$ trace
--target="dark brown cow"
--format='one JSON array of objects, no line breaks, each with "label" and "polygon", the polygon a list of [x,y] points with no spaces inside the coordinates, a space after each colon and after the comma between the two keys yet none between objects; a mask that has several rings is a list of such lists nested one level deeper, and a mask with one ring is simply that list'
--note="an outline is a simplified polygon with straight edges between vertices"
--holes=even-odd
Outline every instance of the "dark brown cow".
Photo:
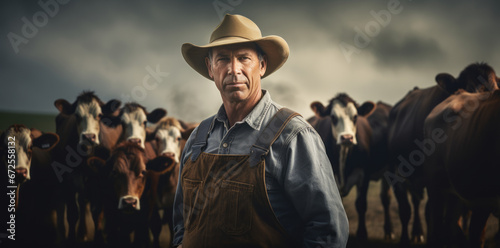
[{"label": "dark brown cow", "polygon": [[[179,167],[180,157],[187,139],[196,126],[192,126],[185,130],[180,121],[172,117],[167,117],[158,122],[154,131],[150,134],[152,141],[146,143],[147,149],[151,149],[150,154],[154,153],[155,157],[147,164],[149,185],[147,195],[148,200],[151,201],[150,226],[153,236],[153,241],[154,247],[159,247],[159,237],[161,230],[163,224],[168,223],[170,230],[171,237],[173,237],[173,225],[172,221],[173,203],[178,181]],[[163,210],[164,214],[163,221],[160,219],[159,210]]]},{"label": "dark brown cow", "polygon": [[[116,114],[119,109],[121,103],[116,100],[112,100],[105,104],[92,92],[84,92],[77,97],[76,101],[72,104],[62,99],[57,100],[53,103],[60,113],[56,118],[56,132],[60,136],[61,140],[54,150],[54,161],[52,164],[54,171],[60,181],[67,207],[68,233],[68,238],[70,245],[76,241],[76,224],[78,219],[85,220],[86,212],[86,205],[88,201],[89,191],[88,169],[85,163],[87,157],[95,153],[101,142],[107,138],[101,136],[100,129],[103,122],[108,123]],[[78,228],[78,241],[84,241],[86,234],[86,226],[85,221],[80,221]]]},{"label": "dark brown cow", "polygon": [[145,189],[147,176],[145,151],[140,147],[138,143],[130,142],[123,142],[112,151],[110,158],[106,161],[96,157],[88,158],[87,164],[102,176],[102,189],[104,198],[103,205],[105,225],[104,230],[107,235],[108,242],[111,247],[129,247],[131,240],[130,233],[135,232],[134,237],[134,244],[138,246],[146,244],[149,242],[147,218],[147,213],[150,208],[148,200],[143,200],[143,193]]},{"label": "dark brown cow", "polygon": [[[387,168],[386,154],[388,114],[392,107],[379,101],[376,105],[372,102],[366,102],[359,107],[347,94],[340,94],[332,99],[327,107],[318,102],[312,102],[311,107],[317,116],[308,120],[321,136],[325,144],[326,150],[333,167],[341,195],[346,196],[355,184],[357,188],[356,208],[359,217],[357,237],[361,239],[367,239],[367,233],[365,219],[365,215],[367,208],[367,193],[370,180],[379,180],[382,174]],[[385,218],[384,230],[386,239],[392,238],[392,226],[389,214],[390,195],[389,186],[384,179],[382,185],[381,197],[384,208]]]},{"label": "dark brown cow", "polygon": [[[477,92],[493,90],[498,88],[496,81],[496,75],[493,69],[486,64],[476,63],[468,66],[462,71],[457,79],[446,73],[436,75],[436,81],[438,85],[424,89],[415,89],[409,93],[392,108],[389,118],[389,130],[388,145],[390,154],[391,170],[385,174],[386,180],[392,184],[399,206],[399,212],[402,225],[401,245],[408,245],[410,241],[408,234],[408,226],[411,215],[411,208],[406,194],[409,189],[412,199],[413,209],[419,209],[420,202],[423,198],[424,185],[423,173],[420,166],[424,162],[415,157],[418,151],[426,150],[426,145],[423,141],[423,130],[424,120],[434,107],[445,99],[452,93],[459,89],[465,89],[471,92]],[[423,242],[423,233],[420,215],[415,211],[412,232],[412,241],[417,242]]]},{"label": "dark brown cow", "polygon": [[[484,247],[484,229],[489,215],[500,211],[500,139],[500,89],[493,92],[474,93],[460,92],[451,96],[434,108],[425,121],[425,138],[428,144],[428,149],[432,152],[424,166],[429,199],[427,208],[429,218],[428,227],[428,244],[433,247],[443,247],[447,245],[456,245],[460,247]],[[464,242],[464,236],[458,227],[457,222],[462,212],[459,203],[464,203],[466,207],[472,211],[469,233],[469,242]]]},{"label": "dark brown cow", "polygon": [[[59,197],[58,182],[54,175],[50,166],[52,149],[59,141],[59,135],[52,133],[44,133],[35,129],[30,129],[23,125],[12,125],[0,136],[0,143],[1,163],[3,168],[9,172],[2,181],[15,188],[9,188],[9,192],[14,190],[16,194],[9,194],[1,199],[7,199],[8,203],[4,205],[9,209],[1,215],[7,213],[16,215],[15,221],[16,245],[27,246],[37,245],[55,247],[62,245],[64,230],[64,225],[51,218],[53,212],[63,207]],[[8,177],[13,181],[7,181]]]}]

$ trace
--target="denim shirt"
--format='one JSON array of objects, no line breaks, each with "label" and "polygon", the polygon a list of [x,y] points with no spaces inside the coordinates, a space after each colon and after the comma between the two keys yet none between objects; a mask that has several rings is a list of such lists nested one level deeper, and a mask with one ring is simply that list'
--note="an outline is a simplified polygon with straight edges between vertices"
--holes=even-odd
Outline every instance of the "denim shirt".
[{"label": "denim shirt", "polygon": [[[326,154],[323,142],[312,126],[301,117],[301,115],[293,118],[283,132],[271,147],[269,153],[265,158],[265,179],[268,197],[272,208],[279,222],[296,242],[301,242],[304,247],[345,247],[348,239],[348,221],[334,177],[331,164]],[[218,154],[247,155],[262,130],[281,107],[272,101],[269,92],[263,90],[263,97],[250,113],[242,121],[235,123],[234,127],[230,127],[223,105],[215,117],[209,132],[205,153]],[[184,231],[183,212],[183,197],[180,177],[179,179],[174,204],[173,216],[174,234],[173,245],[178,245],[182,243]],[[181,159],[179,178],[186,160],[190,158],[192,151],[192,144],[198,130],[195,129],[186,144]]]}]

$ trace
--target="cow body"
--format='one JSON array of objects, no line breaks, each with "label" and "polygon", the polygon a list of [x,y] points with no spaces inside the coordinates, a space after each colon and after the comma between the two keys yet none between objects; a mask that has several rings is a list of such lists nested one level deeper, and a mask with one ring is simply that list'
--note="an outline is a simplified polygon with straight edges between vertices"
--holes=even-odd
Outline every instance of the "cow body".
[{"label": "cow body", "polygon": [[[429,244],[436,247],[452,244],[467,247],[482,247],[484,243],[483,231],[489,214],[500,212],[500,181],[497,177],[500,173],[500,132],[498,128],[500,124],[500,90],[492,92],[474,93],[461,92],[451,96],[434,108],[425,121],[425,138],[434,143],[435,151],[429,158],[429,162],[424,165],[429,197],[428,205],[429,217]],[[464,243],[464,236],[457,226],[458,219],[463,211],[459,208],[463,205],[472,211],[469,233],[470,241]]]},{"label": "cow body", "polygon": [[[422,144],[424,137],[423,128],[425,119],[432,109],[451,94],[459,89],[465,89],[471,92],[477,92],[493,90],[497,89],[496,75],[492,68],[485,64],[471,64],[462,71],[457,79],[446,73],[436,75],[436,81],[438,85],[424,89],[415,89],[410,92],[394,106],[390,113],[389,120],[389,128],[388,145],[390,157],[391,170],[385,174],[386,180],[392,184],[399,206],[399,211],[402,227],[401,244],[408,245],[410,241],[408,234],[408,226],[411,215],[411,209],[407,195],[407,191],[411,193],[413,209],[418,209],[423,197],[425,185],[422,168],[420,162],[410,163],[417,151],[422,151]],[[415,210],[412,233],[412,241],[417,242],[423,242],[423,233],[421,219],[417,211]]]},{"label": "cow body", "polygon": [[[163,119],[156,124],[155,130],[151,133],[152,141],[146,144],[150,150],[149,154],[154,154],[154,158],[149,161],[147,165],[148,171],[148,176],[147,199],[151,202],[150,217],[149,223],[153,236],[153,247],[159,247],[159,236],[162,228],[162,224],[168,223],[170,230],[171,239],[173,236],[173,222],[172,218],[173,208],[173,203],[178,181],[180,157],[184,147],[185,143],[196,126],[195,125],[184,129],[183,125],[176,119],[172,117],[168,117]],[[163,210],[163,218],[160,218],[159,210]]]},{"label": "cow body", "polygon": [[[0,138],[1,142],[0,146],[2,167],[10,171],[8,175],[15,175],[15,185],[8,186],[16,186],[15,210],[16,216],[16,243],[22,246],[31,246],[38,245],[54,247],[61,247],[64,239],[64,225],[61,218],[59,221],[52,217],[56,211],[64,209],[57,180],[50,166],[52,158],[51,150],[59,141],[59,135],[52,133],[43,133],[35,129],[29,129],[23,125],[13,125],[4,132]],[[9,213],[14,213],[10,209]]]},{"label": "cow body", "polygon": [[[317,116],[308,120],[321,136],[326,148],[327,153],[333,167],[341,195],[346,196],[353,186],[357,186],[356,208],[359,218],[357,237],[361,239],[367,239],[367,233],[365,219],[365,215],[367,208],[367,193],[370,180],[379,180],[387,165],[386,161],[387,127],[390,106],[381,102],[377,103],[367,102],[359,106],[345,94],[339,94],[336,98],[332,99],[326,108],[321,103],[315,102],[310,105]],[[392,227],[389,214],[389,205],[390,201],[388,184],[382,181],[381,199],[384,206],[385,220],[384,229],[386,238],[392,238]]]}]

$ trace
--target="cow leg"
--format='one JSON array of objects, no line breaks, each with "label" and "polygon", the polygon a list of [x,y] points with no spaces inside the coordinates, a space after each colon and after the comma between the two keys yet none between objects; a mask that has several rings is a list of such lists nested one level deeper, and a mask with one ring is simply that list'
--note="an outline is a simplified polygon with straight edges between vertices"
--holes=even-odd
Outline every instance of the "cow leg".
[{"label": "cow leg", "polygon": [[357,196],[357,200],[356,198],[355,204],[358,215],[358,223],[357,238],[363,241],[367,239],[366,218],[365,219],[367,208],[367,194],[369,182],[370,181],[364,180],[361,185],[358,185]]},{"label": "cow leg", "polygon": [[447,242],[450,247],[470,247],[466,244],[468,243],[463,231],[459,225],[459,220],[462,215],[464,211],[464,206],[461,200],[456,196],[452,194],[446,194],[445,197],[446,201],[444,217],[444,226],[442,230],[444,231],[443,238]]},{"label": "cow leg", "polygon": [[471,216],[471,220],[469,228],[469,233],[470,247],[482,247],[484,246],[485,238],[485,231],[487,220],[489,216],[490,212],[488,211],[473,211]]},{"label": "cow leg", "polygon": [[431,185],[428,189],[428,201],[426,205],[427,234],[427,247],[444,247],[442,232],[443,234],[444,222],[443,223],[444,216],[444,212],[445,206],[444,202],[445,200],[442,194],[440,194],[438,189],[434,189]]},{"label": "cow leg", "polygon": [[390,205],[391,197],[390,186],[387,180],[382,179],[380,196],[384,211],[384,238],[387,242],[387,240],[392,240],[393,238],[393,229],[391,220],[390,215]]},{"label": "cow leg", "polygon": [[68,241],[70,246],[75,244],[76,240],[76,225],[78,218],[78,208],[75,197],[77,197],[76,196],[74,192],[69,192],[69,193],[66,197],[67,216],[68,226]]},{"label": "cow leg", "polygon": [[161,231],[162,227],[161,220],[159,213],[159,210],[155,208],[152,213],[150,224],[151,232],[152,230],[153,240],[153,246],[154,248],[158,248],[160,247],[159,242],[159,238]]},{"label": "cow leg", "polygon": [[411,215],[411,208],[408,199],[406,187],[403,183],[397,183],[393,185],[393,190],[395,194],[396,198],[398,202],[400,221],[401,221],[402,229],[400,241],[400,247],[408,247],[410,242],[408,232],[408,226]]},{"label": "cow leg", "polygon": [[79,216],[79,223],[78,227],[77,238],[78,242],[82,242],[85,241],[87,233],[86,219],[87,207],[87,203],[85,195],[83,193],[79,193],[78,196]]},{"label": "cow leg", "polygon": [[424,239],[423,230],[420,215],[419,208],[420,210],[420,204],[423,198],[423,187],[420,187],[413,189],[411,194],[413,207],[413,216],[414,218],[412,230],[412,242],[415,243],[419,243],[417,244],[423,243]]}]

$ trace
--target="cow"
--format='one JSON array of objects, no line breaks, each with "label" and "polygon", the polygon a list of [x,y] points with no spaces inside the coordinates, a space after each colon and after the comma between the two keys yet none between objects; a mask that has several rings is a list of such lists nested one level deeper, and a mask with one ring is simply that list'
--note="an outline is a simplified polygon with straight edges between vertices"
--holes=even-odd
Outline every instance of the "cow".
[{"label": "cow", "polygon": [[[9,179],[8,184],[10,191],[15,191],[16,194],[11,194],[9,198],[9,207],[8,212],[17,214],[15,219],[17,243],[26,246],[30,246],[35,244],[44,246],[57,247],[62,245],[64,234],[64,227],[63,223],[58,223],[51,218],[52,213],[63,207],[57,185],[57,181],[53,175],[50,163],[52,158],[51,151],[59,141],[59,135],[49,132],[45,133],[33,128],[30,129],[23,125],[19,124],[15,124],[10,126],[0,137],[0,150],[2,167],[6,170]],[[11,204],[11,200],[15,200],[15,204]],[[36,243],[31,241],[36,239]]]},{"label": "cow", "polygon": [[[342,196],[346,196],[355,184],[357,188],[356,209],[359,215],[357,237],[361,240],[367,240],[367,233],[365,219],[365,215],[367,208],[367,193],[370,180],[379,180],[387,166],[386,155],[388,116],[391,106],[382,102],[374,103],[369,100],[360,106],[346,94],[341,93],[332,99],[326,107],[320,102],[311,102],[311,108],[317,115],[308,120],[320,135],[325,145],[328,156],[333,166],[340,192]],[[390,239],[392,235],[392,226],[389,213],[390,196],[389,185],[382,179],[382,190],[380,195],[383,204],[385,216],[384,230],[386,239]]]},{"label": "cow", "polygon": [[[77,241],[83,241],[86,236],[86,225],[85,221],[80,221],[77,229],[76,224],[78,219],[85,220],[86,212],[86,204],[88,200],[88,172],[85,162],[86,158],[94,154],[105,138],[101,135],[100,130],[104,123],[109,124],[119,110],[121,102],[117,100],[110,100],[105,104],[92,92],[88,91],[80,94],[72,104],[63,99],[59,99],[54,102],[55,107],[60,111],[56,118],[56,131],[61,139],[59,143],[54,149],[54,162],[51,164],[61,184],[67,208],[68,234],[68,241],[71,244]],[[65,213],[58,213],[58,218],[62,218]],[[78,238],[76,231],[78,228]]]},{"label": "cow", "polygon": [[[173,117],[166,117],[157,123],[153,132],[149,133],[151,142],[147,142],[147,148],[155,157],[147,163],[149,186],[146,194],[150,202],[151,200],[150,226],[153,236],[153,247],[159,247],[159,237],[161,230],[163,224],[168,223],[170,230],[170,237],[173,238],[173,224],[172,220],[173,202],[177,187],[180,157],[184,147],[185,143],[196,126],[196,125],[187,126],[187,125]],[[159,210],[163,210],[163,221],[160,217]]]},{"label": "cow", "polygon": [[[435,106],[459,89],[464,89],[469,92],[476,92],[489,91],[497,89],[496,74],[490,66],[484,63],[473,63],[466,67],[457,78],[447,73],[440,73],[434,78],[438,85],[423,89],[415,88],[411,91],[392,108],[389,117],[389,128],[388,145],[390,157],[390,171],[385,173],[385,178],[393,187],[399,207],[399,213],[402,226],[402,232],[400,242],[403,246],[408,246],[410,239],[408,232],[408,226],[411,215],[411,209],[407,194],[409,190],[412,200],[413,209],[418,209],[423,198],[425,183],[421,166],[419,161],[412,161],[415,152],[423,149],[423,128],[425,119]],[[424,239],[421,220],[418,211],[414,211],[414,217],[411,242],[423,242]]]},{"label": "cow", "polygon": [[[500,181],[497,177],[500,173],[500,132],[498,128],[500,124],[500,89],[492,92],[472,93],[461,91],[451,96],[435,107],[425,120],[424,126],[425,138],[432,153],[424,165],[424,172],[427,184],[428,196],[428,244],[433,247],[443,247],[447,245],[457,245],[461,247],[484,247],[484,229],[490,213],[500,213]],[[465,237],[458,227],[457,222],[462,212],[462,204],[471,211],[469,230],[469,240],[464,242]]]},{"label": "cow", "polygon": [[[113,149],[116,144],[120,144],[126,142],[136,143],[143,148],[145,148],[145,143],[149,137],[148,135],[147,123],[155,124],[167,114],[166,110],[162,108],[157,108],[150,113],[144,107],[137,103],[132,102],[124,104],[117,114],[107,117],[101,126],[101,136],[106,137],[98,148],[94,154],[102,159],[107,159],[109,156],[109,152]],[[102,242],[102,224],[100,220],[102,215],[102,204],[101,186],[99,183],[101,175],[92,170],[88,172],[89,181],[95,182],[88,185],[89,189],[89,193],[92,216],[94,221],[95,240],[97,244]]]},{"label": "cow", "polygon": [[131,233],[134,233],[134,246],[148,245],[149,239],[147,210],[150,209],[148,200],[143,200],[143,193],[146,187],[146,181],[148,173],[146,169],[146,164],[147,160],[144,149],[137,142],[123,142],[112,151],[110,157],[106,160],[96,157],[91,157],[86,161],[89,167],[98,172],[102,177],[103,205],[104,231],[107,235],[107,241],[111,247],[128,247],[131,242]]}]

